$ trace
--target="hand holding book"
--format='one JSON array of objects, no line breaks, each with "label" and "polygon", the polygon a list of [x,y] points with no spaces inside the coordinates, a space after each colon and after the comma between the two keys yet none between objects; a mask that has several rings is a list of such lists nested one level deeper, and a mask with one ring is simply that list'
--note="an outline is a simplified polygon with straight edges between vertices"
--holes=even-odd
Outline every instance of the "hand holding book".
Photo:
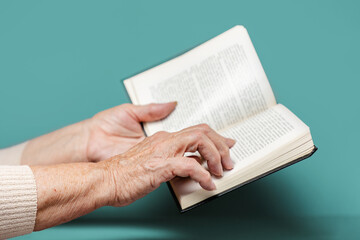
[{"label": "hand holding book", "polygon": [[233,171],[226,172],[221,179],[213,178],[218,190],[209,192],[201,189],[199,185],[190,179],[182,178],[176,178],[170,181],[170,190],[174,193],[181,211],[188,210],[210,198],[218,196],[305,158],[309,156],[317,150],[313,143],[309,127],[284,106],[277,103],[269,82],[246,29],[242,26],[235,27],[176,58],[125,80],[124,83],[131,99],[134,104],[147,104],[153,102],[159,102],[178,101],[177,109],[164,120],[156,122],[143,124],[146,134],[150,136],[159,131],[177,131],[186,127],[202,123],[206,123],[220,134],[235,139],[238,143],[230,150],[231,157],[235,165]]}]

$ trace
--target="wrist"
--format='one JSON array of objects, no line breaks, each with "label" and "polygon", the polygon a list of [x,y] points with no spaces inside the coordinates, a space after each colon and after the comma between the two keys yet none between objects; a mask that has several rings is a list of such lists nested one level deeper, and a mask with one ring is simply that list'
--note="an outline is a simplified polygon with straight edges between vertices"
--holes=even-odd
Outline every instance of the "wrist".
[{"label": "wrist", "polygon": [[[57,138],[57,142],[56,146],[55,151],[63,151],[63,154],[60,154],[62,158],[67,160],[61,162],[68,162],[66,163],[77,162],[88,162],[87,153],[87,147],[89,139],[90,125],[90,121],[87,119],[71,125],[54,132],[58,134],[56,138]],[[61,145],[63,147],[61,150]]]},{"label": "wrist", "polygon": [[106,183],[106,173],[103,167],[95,163],[73,163],[69,164],[63,164],[47,166],[31,166],[35,178],[37,190],[37,212],[35,230],[40,230],[60,224],[71,220],[91,212],[98,208],[107,205],[108,200],[111,192],[109,187]]},{"label": "wrist", "polygon": [[75,149],[76,152],[77,150],[80,155],[79,156],[79,161],[82,162],[90,162],[90,160],[88,156],[88,148],[90,136],[91,126],[91,119],[87,119],[78,123],[78,133],[77,144],[76,142],[77,149]]},{"label": "wrist", "polygon": [[103,206],[118,206],[121,201],[121,194],[117,191],[119,191],[119,186],[125,186],[124,181],[122,178],[123,176],[124,175],[118,172],[122,170],[119,166],[119,162],[121,158],[121,155],[116,155],[106,160],[96,163],[96,164],[100,166],[99,169],[102,169],[103,177],[102,186],[103,184],[103,191],[105,188],[106,196],[106,197],[103,202]]},{"label": "wrist", "polygon": [[92,184],[91,188],[93,191],[89,197],[89,201],[90,199],[92,201],[94,210],[101,207],[106,206],[111,206],[111,203],[114,197],[113,184],[111,180],[111,175],[109,170],[109,166],[106,164],[104,164],[105,160],[104,162],[92,163],[88,163],[92,165],[92,170],[90,171],[89,172],[88,176],[92,178]]},{"label": "wrist", "polygon": [[24,148],[21,157],[21,164],[34,165],[44,165],[64,163],[83,162],[89,161],[88,160],[86,152],[89,136],[90,126],[89,120],[85,120],[60,129],[45,135],[33,139],[28,142]]}]

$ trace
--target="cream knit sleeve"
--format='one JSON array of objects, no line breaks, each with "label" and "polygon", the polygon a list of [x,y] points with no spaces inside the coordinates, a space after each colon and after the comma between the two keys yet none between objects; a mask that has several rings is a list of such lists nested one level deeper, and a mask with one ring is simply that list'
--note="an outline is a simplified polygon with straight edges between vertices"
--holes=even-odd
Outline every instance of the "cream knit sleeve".
[{"label": "cream knit sleeve", "polygon": [[[0,239],[5,239],[30,233],[34,230],[37,208],[37,199],[36,184],[34,176],[30,167],[25,165],[19,166],[0,165]],[[16,157],[18,153],[10,152],[15,149],[9,151],[5,154],[6,149],[0,151],[0,159],[6,157],[5,159],[0,160],[0,163],[9,162],[9,156]],[[18,159],[14,159],[16,163],[14,164],[19,164]]]}]

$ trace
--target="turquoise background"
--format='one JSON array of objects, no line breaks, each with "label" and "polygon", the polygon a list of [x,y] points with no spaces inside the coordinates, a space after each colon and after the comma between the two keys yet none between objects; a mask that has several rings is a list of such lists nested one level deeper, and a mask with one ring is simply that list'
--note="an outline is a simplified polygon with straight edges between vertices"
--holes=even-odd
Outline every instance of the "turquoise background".
[{"label": "turquoise background", "polygon": [[23,239],[61,239],[67,238],[88,239],[126,239],[191,238],[199,237],[212,238],[271,238],[352,239],[360,237],[360,163],[359,158],[360,110],[359,105],[360,1],[221,1],[0,1],[0,148],[7,147],[90,117],[101,110],[130,101],[121,81],[136,73],[158,64],[219,34],[239,23],[247,28],[270,81],[278,101],[291,109],[310,126],[314,140],[319,149],[312,158],[235,191],[188,213],[180,215],[165,185],[132,205],[121,208],[103,208],[70,223],[23,237]]}]

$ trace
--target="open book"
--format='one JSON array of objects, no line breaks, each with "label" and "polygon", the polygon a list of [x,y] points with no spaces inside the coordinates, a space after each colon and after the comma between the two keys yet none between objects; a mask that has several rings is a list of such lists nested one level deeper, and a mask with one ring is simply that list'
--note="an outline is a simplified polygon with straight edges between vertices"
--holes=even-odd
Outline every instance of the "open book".
[{"label": "open book", "polygon": [[308,126],[283,105],[277,104],[272,90],[246,29],[242,26],[236,26],[231,29],[206,42],[182,55],[123,81],[133,104],[145,104],[157,102],[179,101],[176,110],[164,120],[151,123],[144,123],[144,129],[148,136],[162,130],[172,132],[197,124],[206,123],[222,135],[236,140],[236,145],[229,151],[234,164],[234,169],[230,171],[225,171],[222,178],[213,178],[218,190],[212,191],[203,190],[198,183],[188,178],[176,178],[170,181],[169,187],[174,195],[181,211],[186,211],[204,202],[308,157],[316,151]]}]

